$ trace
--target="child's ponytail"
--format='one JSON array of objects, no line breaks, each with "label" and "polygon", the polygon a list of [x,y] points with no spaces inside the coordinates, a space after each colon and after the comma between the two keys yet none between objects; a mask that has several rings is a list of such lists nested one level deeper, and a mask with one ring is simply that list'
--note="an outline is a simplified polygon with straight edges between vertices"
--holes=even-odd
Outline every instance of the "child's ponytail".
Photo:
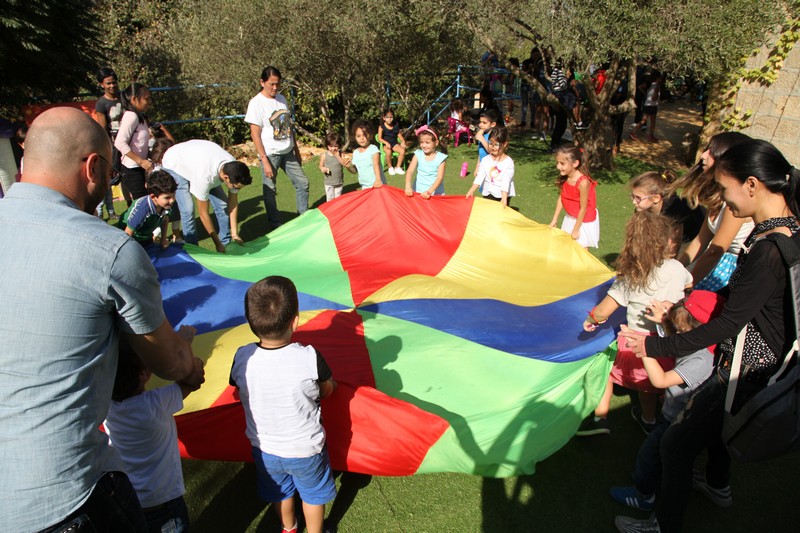
[{"label": "child's ponytail", "polygon": [[[591,178],[585,156],[582,149],[572,144],[566,144],[558,147],[555,151],[556,156],[560,154],[569,157],[571,161],[575,161],[579,162],[577,169],[580,173],[590,178]],[[560,189],[567,180],[567,176],[559,176],[556,183]]]},{"label": "child's ponytail", "polygon": [[136,114],[140,122],[147,124],[148,123],[147,116],[136,109],[131,102],[134,97],[138,99],[143,98],[149,91],[149,87],[145,84],[137,82],[132,82],[125,90],[120,92],[120,100],[123,111],[130,111]]},{"label": "child's ponytail", "polygon": [[672,194],[673,186],[678,176],[673,172],[669,170],[663,170],[661,171],[649,171],[634,177],[629,184],[630,189],[640,188],[646,190],[648,195],[660,195],[664,200]]}]

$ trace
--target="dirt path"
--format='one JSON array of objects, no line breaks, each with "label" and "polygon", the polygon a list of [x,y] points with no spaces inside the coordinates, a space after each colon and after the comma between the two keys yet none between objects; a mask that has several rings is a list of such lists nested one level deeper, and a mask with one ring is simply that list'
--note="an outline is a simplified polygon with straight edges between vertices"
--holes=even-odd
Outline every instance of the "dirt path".
[{"label": "dirt path", "polygon": [[682,154],[681,142],[686,133],[698,133],[702,125],[701,110],[701,103],[682,99],[671,102],[660,102],[655,133],[660,142],[647,142],[647,132],[640,132],[638,141],[632,141],[627,136],[632,128],[632,113],[627,121],[621,153],[627,156],[633,157],[656,166],[677,170],[686,169]]}]

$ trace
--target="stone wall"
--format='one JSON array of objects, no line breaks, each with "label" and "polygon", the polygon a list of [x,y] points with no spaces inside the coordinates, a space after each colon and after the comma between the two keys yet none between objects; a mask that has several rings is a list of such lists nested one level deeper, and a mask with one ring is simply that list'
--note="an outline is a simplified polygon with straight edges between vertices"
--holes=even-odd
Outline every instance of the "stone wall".
[{"label": "stone wall", "polygon": [[[749,111],[753,114],[749,120],[750,126],[740,131],[753,137],[769,141],[779,148],[793,165],[800,167],[800,42],[789,53],[774,83],[768,87],[755,83],[744,82],[737,95],[734,108],[739,108],[742,113]],[[765,47],[758,55],[749,58],[747,68],[758,69],[767,64],[768,51]]]}]

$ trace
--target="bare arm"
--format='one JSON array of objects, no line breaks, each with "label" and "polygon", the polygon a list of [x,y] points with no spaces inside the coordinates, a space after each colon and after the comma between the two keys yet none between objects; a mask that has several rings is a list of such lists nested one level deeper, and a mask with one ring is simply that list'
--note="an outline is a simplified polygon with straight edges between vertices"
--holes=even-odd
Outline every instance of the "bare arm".
[{"label": "bare arm", "polygon": [[[184,325],[179,328],[177,334],[191,344],[196,334],[196,329],[192,326]],[[180,389],[184,399],[192,392],[198,390],[199,386],[193,386],[188,383],[183,381],[176,382]]]},{"label": "bare arm", "polygon": [[379,153],[375,153],[372,158],[373,162],[373,168],[375,175],[375,183],[373,184],[373,188],[380,188],[383,184],[381,178],[381,174],[380,155]]},{"label": "bare arm", "polygon": [[579,210],[575,225],[572,232],[572,237],[577,240],[580,235],[580,228],[583,222],[588,206],[588,197],[590,186],[589,179],[584,179],[579,183],[580,205]]},{"label": "bare arm", "polygon": [[417,168],[418,164],[418,160],[416,155],[414,155],[409,165],[406,173],[405,194],[410,197],[413,196],[413,189],[411,184],[412,180],[415,175]]},{"label": "bare arm", "polygon": [[378,128],[377,137],[378,142],[382,144],[384,146],[388,148],[392,148],[389,142],[383,139],[383,128],[381,124]]},{"label": "bare arm", "polygon": [[479,142],[486,152],[490,151],[489,150],[488,140],[487,140],[483,131],[483,130],[478,129],[475,133],[474,138],[477,142]]},{"label": "bare arm", "polygon": [[238,234],[238,194],[233,194],[228,191],[227,204],[229,212],[229,216],[231,239],[239,243],[242,242]]},{"label": "bare arm", "polygon": [[215,228],[209,212],[209,201],[197,199],[198,210],[198,214],[202,224],[213,241],[217,252],[224,253],[225,249],[220,240]]},{"label": "bare arm", "polygon": [[[427,191],[422,194],[423,198],[428,199],[432,196],[443,181],[447,160],[442,161],[437,170],[437,177],[435,181]],[[508,193],[504,193],[504,197],[506,197]]]},{"label": "bare arm", "polygon": [[649,357],[642,358],[642,362],[652,385],[657,388],[664,389],[673,386],[683,384],[684,382],[683,378],[676,372],[672,370],[665,372],[657,360]]},{"label": "bare arm", "polygon": [[292,135],[293,148],[298,165],[302,166],[303,162],[302,157],[299,146],[295,141],[294,134],[293,132]]},{"label": "bare arm", "polygon": [[157,329],[147,334],[129,334],[128,337],[133,348],[141,357],[146,366],[158,376],[167,380],[184,382],[190,387],[198,388],[204,381],[203,365],[201,360],[193,356],[191,344],[174,331],[166,318]]},{"label": "bare arm", "polygon": [[722,256],[730,246],[741,228],[746,219],[736,218],[729,211],[725,206],[720,216],[723,217],[716,234],[713,237],[705,250],[696,261],[691,273],[695,284],[699,282],[715,268]]},{"label": "bare arm", "polygon": [[95,119],[103,128],[105,131],[107,128],[107,123],[106,116],[104,113],[98,112],[95,109],[94,117]]},{"label": "bare arm", "polygon": [[273,169],[267,157],[261,137],[262,128],[259,126],[254,124],[250,124],[250,129],[252,138],[261,163],[262,163],[265,175],[269,178],[273,178]]},{"label": "bare arm", "polygon": [[557,198],[556,208],[554,213],[553,218],[550,224],[551,227],[555,227],[557,225],[558,219],[559,216],[562,209],[562,202],[560,194],[559,194]]},{"label": "bare arm", "polygon": [[319,383],[320,399],[323,399],[329,396],[334,392],[337,387],[337,382],[332,378]]},{"label": "bare arm", "polygon": [[704,223],[698,234],[679,254],[677,258],[684,266],[688,265],[698,258],[698,257],[707,247],[714,235],[709,228],[707,223]]},{"label": "bare arm", "polygon": [[161,131],[163,132],[167,139],[169,139],[171,142],[176,143],[176,141],[174,137],[171,133],[165,126],[165,125],[161,124]]},{"label": "bare arm", "polygon": [[596,329],[599,324],[605,322],[611,314],[619,308],[619,304],[610,296],[606,295],[600,303],[591,310],[591,315],[586,318],[583,324],[583,329],[586,331],[592,331]]},{"label": "bare arm", "polygon": [[161,226],[160,245],[162,249],[166,249],[169,245],[169,242],[167,238],[167,234],[169,223],[169,218],[165,217],[161,222]]},{"label": "bare arm", "polygon": [[471,197],[480,186],[483,182],[485,176],[483,173],[483,168],[480,162],[479,162],[475,170],[475,178],[472,185],[466,194],[466,198]]},{"label": "bare arm", "polygon": [[324,164],[325,157],[325,153],[322,153],[319,158],[319,168],[320,172],[324,174],[328,174],[330,171]]}]

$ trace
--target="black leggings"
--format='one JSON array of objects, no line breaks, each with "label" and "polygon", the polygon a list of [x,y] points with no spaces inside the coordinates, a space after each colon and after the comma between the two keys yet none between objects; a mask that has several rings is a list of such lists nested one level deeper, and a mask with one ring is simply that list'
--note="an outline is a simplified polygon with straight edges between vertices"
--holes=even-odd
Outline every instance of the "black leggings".
[{"label": "black leggings", "polygon": [[145,170],[140,167],[130,168],[122,166],[122,185],[124,194],[128,205],[130,206],[134,200],[148,195],[145,185]]}]

